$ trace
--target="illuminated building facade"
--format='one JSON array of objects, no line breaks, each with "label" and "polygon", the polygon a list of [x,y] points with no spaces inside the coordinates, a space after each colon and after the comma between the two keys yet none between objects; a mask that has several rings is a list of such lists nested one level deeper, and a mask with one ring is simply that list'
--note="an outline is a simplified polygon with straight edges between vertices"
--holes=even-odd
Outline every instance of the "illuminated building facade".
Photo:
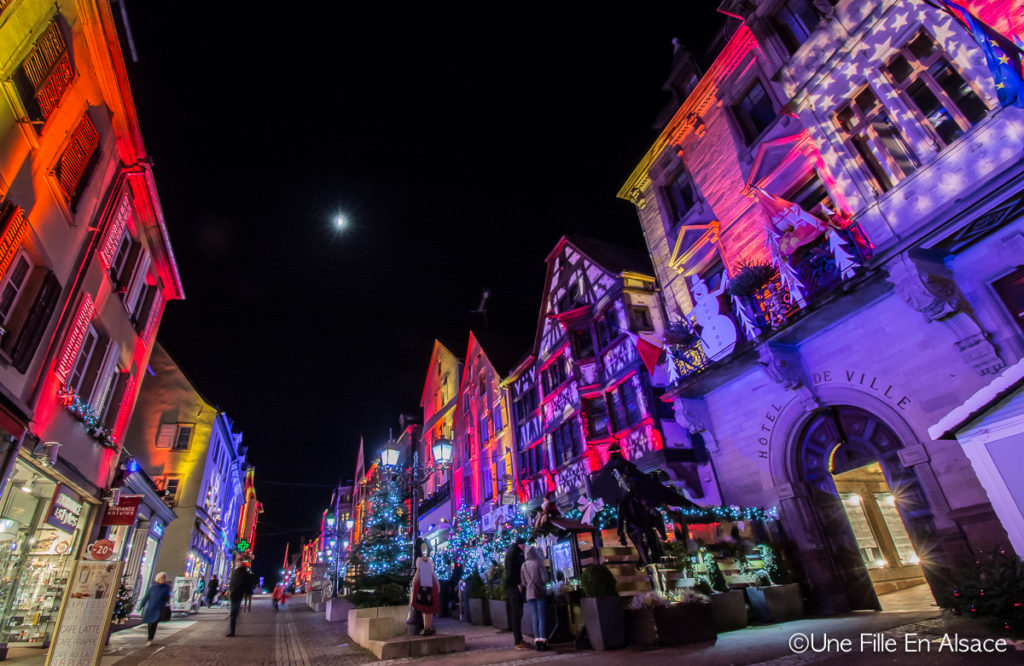
[{"label": "illuminated building facade", "polygon": [[91,540],[112,535],[119,558],[126,556],[129,530],[107,530],[100,527],[104,496],[111,490],[125,433],[165,303],[183,296],[149,159],[142,140],[110,4],[104,0],[3,2],[0,11],[0,57],[4,94],[0,103],[0,376],[0,484],[0,541],[6,542],[0,564],[0,643],[42,645],[49,643],[72,564]]},{"label": "illuminated building facade", "polygon": [[[458,391],[458,403],[455,413],[455,429],[453,457],[453,472],[455,487],[455,504],[478,508],[483,533],[494,532],[496,525],[509,518],[518,505],[518,500],[513,504],[502,504],[502,497],[515,498],[515,452],[514,429],[509,418],[509,402],[508,391],[501,383],[503,378],[476,334],[470,332],[462,379]],[[499,356],[499,366],[506,372],[510,364],[506,365],[504,357]]]},{"label": "illuminated building facade", "polygon": [[[455,436],[455,418],[462,363],[452,352],[439,341],[435,340],[432,350],[421,397],[423,420],[422,432],[418,446],[418,458],[421,463],[428,466],[434,464],[433,447],[438,440],[453,440]],[[453,515],[451,470],[438,470],[427,476],[421,485],[421,502],[418,513],[419,535],[428,540],[434,548],[446,542],[448,529]]]},{"label": "illuminated building facade", "polygon": [[[670,385],[662,397],[673,406],[678,424],[703,441],[711,455],[724,505],[776,506],[809,584],[805,591],[820,612],[879,608],[879,595],[926,580],[937,590],[940,572],[1007,541],[1006,525],[1021,528],[1021,476],[1006,454],[1009,440],[971,437],[984,408],[1021,381],[1005,373],[1024,356],[1021,193],[1024,182],[1024,116],[1019,108],[1001,106],[983,51],[955,17],[922,1],[846,0],[830,3],[800,0],[725,1],[720,9],[731,17],[713,62],[703,73],[687,52],[678,48],[667,88],[676,94],[659,137],[619,194],[635,203],[668,310],[680,334],[667,345]],[[1008,2],[964,2],[995,28],[1014,34]]]},{"label": "illuminated building facade", "polygon": [[238,522],[236,544],[236,551],[251,560],[254,554],[256,531],[258,517],[263,511],[262,504],[257,500],[254,482],[254,468],[250,466],[245,471],[243,495],[243,499]]},{"label": "illuminated building facade", "polygon": [[180,517],[167,527],[157,566],[171,577],[182,575],[207,579],[215,573],[223,582],[229,574],[236,549],[243,505],[247,506],[246,482],[250,480],[241,433],[235,432],[232,420],[204,398],[161,345],[156,344],[126,441],[126,447],[163,492],[165,501]]},{"label": "illuminated building facade", "polygon": [[703,441],[677,425],[660,397],[667,379],[663,371],[649,371],[643,355],[656,352],[650,341],[664,339],[667,325],[647,255],[584,237],[563,237],[547,258],[547,271],[533,351],[507,378],[516,428],[519,498],[535,507],[549,491],[564,508],[574,505],[585,494],[589,474],[602,468],[614,443],[620,447],[624,456],[644,470],[662,469],[694,498],[717,503],[717,492]]}]

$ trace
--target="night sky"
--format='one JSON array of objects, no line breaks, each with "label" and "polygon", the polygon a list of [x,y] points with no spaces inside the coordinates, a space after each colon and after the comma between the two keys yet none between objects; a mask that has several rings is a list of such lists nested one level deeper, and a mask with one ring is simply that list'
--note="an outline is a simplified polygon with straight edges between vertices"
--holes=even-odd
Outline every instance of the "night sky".
[{"label": "night sky", "polygon": [[[169,304],[158,337],[205,396],[232,417],[244,434],[264,511],[256,544],[257,573],[273,577],[289,540],[294,548],[317,528],[333,484],[352,477],[361,433],[371,457],[401,413],[420,414],[419,398],[434,338],[462,357],[470,329],[484,326],[475,310],[485,286],[492,291],[488,307],[490,332],[513,338],[528,352],[540,303],[545,257],[562,233],[581,233],[639,249],[645,247],[634,208],[614,196],[657,135],[650,124],[669,97],[660,89],[669,71],[674,35],[697,52],[705,47],[723,19],[714,0],[594,13],[594,4],[574,15],[507,5],[519,15],[501,15],[499,5],[456,10],[431,4],[413,12],[389,3],[310,5],[297,3],[262,12],[259,4],[132,2],[127,5],[140,62],[128,64],[144,140],[154,160],[156,178],[188,300]],[[351,221],[340,234],[331,224],[339,212]]]}]

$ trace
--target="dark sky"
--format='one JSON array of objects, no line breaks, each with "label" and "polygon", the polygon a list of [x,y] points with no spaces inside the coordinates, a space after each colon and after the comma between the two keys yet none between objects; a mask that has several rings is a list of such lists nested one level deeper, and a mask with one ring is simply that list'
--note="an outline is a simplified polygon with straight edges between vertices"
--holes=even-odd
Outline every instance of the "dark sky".
[{"label": "dark sky", "polygon": [[[635,210],[614,196],[657,134],[649,125],[668,98],[660,89],[670,67],[673,35],[700,51],[721,23],[716,0],[595,12],[595,5],[552,14],[552,5],[409,9],[388,3],[282,4],[267,12],[259,4],[135,2],[127,4],[140,62],[129,65],[133,91],[188,300],[169,304],[158,335],[207,398],[226,411],[243,431],[265,511],[257,541],[257,571],[270,577],[282,559],[285,541],[311,534],[331,493],[324,485],[351,478],[361,432],[372,456],[402,412],[415,413],[435,336],[463,355],[469,329],[483,323],[472,311],[488,286],[490,331],[517,339],[526,353],[537,317],[546,254],[563,233],[580,233],[638,248],[644,248]],[[339,211],[352,223],[339,234],[330,225]]]}]

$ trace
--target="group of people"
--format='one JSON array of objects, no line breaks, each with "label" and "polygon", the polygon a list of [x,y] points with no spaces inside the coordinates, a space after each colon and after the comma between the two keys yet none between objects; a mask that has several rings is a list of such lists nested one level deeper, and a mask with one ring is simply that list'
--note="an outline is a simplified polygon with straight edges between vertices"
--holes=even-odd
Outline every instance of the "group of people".
[{"label": "group of people", "polygon": [[[154,639],[158,624],[171,618],[170,600],[171,596],[171,587],[167,583],[167,573],[161,572],[154,577],[154,582],[140,600],[140,608],[143,622],[147,625],[147,646],[151,646]],[[236,558],[226,589],[230,603],[229,620],[229,631],[225,637],[235,637],[237,618],[244,605],[245,612],[250,612],[253,590],[258,581],[249,568],[241,558]],[[215,599],[222,591],[218,577],[213,574],[205,586],[206,605],[212,607]]]},{"label": "group of people", "polygon": [[522,622],[524,603],[529,604],[533,612],[533,622],[534,648],[539,651],[547,651],[547,584],[549,580],[548,571],[538,550],[534,547],[525,549],[525,540],[518,537],[506,552],[504,561],[506,594],[509,624],[517,650],[526,650],[531,648],[523,639],[522,630]]}]

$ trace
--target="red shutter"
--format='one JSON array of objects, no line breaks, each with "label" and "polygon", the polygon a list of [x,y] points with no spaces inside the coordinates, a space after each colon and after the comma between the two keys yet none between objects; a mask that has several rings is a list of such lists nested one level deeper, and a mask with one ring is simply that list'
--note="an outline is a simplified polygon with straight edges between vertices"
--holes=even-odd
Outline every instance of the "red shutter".
[{"label": "red shutter", "polygon": [[56,375],[62,382],[66,381],[73,367],[80,348],[89,327],[94,310],[94,303],[89,293],[84,293],[75,317],[68,332],[64,347],[58,359],[55,369]]}]

